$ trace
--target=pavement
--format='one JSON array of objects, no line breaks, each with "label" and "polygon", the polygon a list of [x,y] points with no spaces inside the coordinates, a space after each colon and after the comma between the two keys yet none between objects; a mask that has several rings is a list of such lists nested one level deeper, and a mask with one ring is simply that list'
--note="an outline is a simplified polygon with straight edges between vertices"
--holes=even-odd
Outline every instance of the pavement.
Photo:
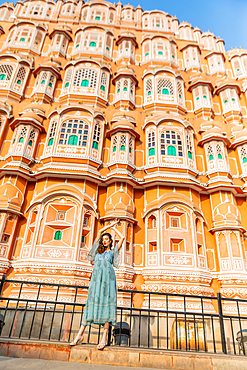
[{"label": "pavement", "polygon": [[[127,370],[140,369],[144,369],[139,367],[133,367],[102,365],[91,364],[83,363],[79,363],[64,361],[56,361],[37,359],[15,358],[0,356],[0,370],[19,370],[23,369],[28,370],[84,370]],[[144,368],[147,370],[151,370],[152,369]]]}]

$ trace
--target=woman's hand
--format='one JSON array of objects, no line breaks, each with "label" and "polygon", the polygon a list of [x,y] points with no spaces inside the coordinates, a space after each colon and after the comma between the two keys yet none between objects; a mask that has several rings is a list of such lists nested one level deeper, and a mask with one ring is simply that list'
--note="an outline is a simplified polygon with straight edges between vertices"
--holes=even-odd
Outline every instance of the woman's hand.
[{"label": "woman's hand", "polygon": [[113,221],[109,224],[105,226],[99,230],[97,236],[97,240],[99,240],[101,236],[102,233],[109,228],[113,228],[113,226],[114,226],[120,222],[120,221],[121,220],[117,219]]}]

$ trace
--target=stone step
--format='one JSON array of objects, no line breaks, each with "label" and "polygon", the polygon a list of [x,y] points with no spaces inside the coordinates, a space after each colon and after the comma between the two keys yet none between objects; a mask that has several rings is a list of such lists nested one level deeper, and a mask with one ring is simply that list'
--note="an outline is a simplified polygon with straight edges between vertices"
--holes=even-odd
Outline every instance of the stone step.
[{"label": "stone step", "polygon": [[149,349],[121,347],[113,346],[107,347],[102,351],[97,350],[97,346],[85,344],[71,347],[67,344],[63,344],[58,342],[35,342],[31,340],[21,340],[5,338],[1,338],[0,349],[0,356],[7,356],[17,358],[26,358],[76,362],[83,363],[125,366],[172,370],[247,370],[247,356],[215,354],[201,352],[197,353],[193,352],[155,350]]}]

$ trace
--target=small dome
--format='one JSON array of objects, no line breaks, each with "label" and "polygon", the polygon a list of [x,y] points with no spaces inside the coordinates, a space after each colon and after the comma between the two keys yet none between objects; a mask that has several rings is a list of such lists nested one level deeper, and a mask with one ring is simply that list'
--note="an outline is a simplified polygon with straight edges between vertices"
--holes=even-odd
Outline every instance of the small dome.
[{"label": "small dome", "polygon": [[43,121],[41,117],[37,115],[34,111],[29,111],[27,112],[26,112],[23,114],[21,116],[22,119],[26,118],[30,119],[34,119],[40,122],[41,124],[42,122]]}]

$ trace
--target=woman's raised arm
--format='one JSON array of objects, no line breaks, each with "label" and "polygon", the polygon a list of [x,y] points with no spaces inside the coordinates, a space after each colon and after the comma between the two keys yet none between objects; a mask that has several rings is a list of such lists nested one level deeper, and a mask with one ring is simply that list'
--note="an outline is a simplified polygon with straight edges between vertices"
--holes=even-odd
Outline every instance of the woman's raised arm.
[{"label": "woman's raised arm", "polygon": [[120,237],[120,239],[118,243],[118,251],[120,249],[125,238],[116,228],[112,227],[112,228]]},{"label": "woman's raised arm", "polygon": [[119,220],[115,220],[117,221],[114,221],[111,223],[107,225],[98,231],[97,237],[96,238],[96,242],[98,242],[101,237],[102,233],[109,228],[111,228],[119,222]]}]

